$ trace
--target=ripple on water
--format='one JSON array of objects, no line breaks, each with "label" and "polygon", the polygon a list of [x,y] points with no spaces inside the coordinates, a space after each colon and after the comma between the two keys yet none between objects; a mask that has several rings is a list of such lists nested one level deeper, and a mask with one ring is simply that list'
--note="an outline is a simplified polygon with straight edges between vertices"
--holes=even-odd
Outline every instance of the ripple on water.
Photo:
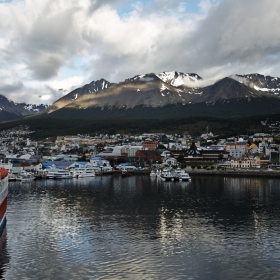
[{"label": "ripple on water", "polygon": [[30,184],[9,184],[8,216],[6,230],[6,238],[1,248],[0,265],[6,279],[185,279],[276,279],[280,272],[280,234],[279,230],[280,210],[280,197],[279,180],[254,179],[222,178],[193,178],[192,182],[184,185],[177,182],[166,183],[151,179],[147,176],[132,176],[128,178],[122,178],[115,176],[100,177],[82,180],[50,181],[37,181]]}]

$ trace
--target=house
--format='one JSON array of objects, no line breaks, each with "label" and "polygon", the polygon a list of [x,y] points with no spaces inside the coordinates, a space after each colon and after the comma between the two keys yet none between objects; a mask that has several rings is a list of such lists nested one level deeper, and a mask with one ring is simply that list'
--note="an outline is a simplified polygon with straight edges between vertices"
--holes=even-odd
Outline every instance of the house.
[{"label": "house", "polygon": [[254,168],[260,168],[261,164],[261,162],[260,157],[256,156],[257,157],[251,158],[251,167]]}]

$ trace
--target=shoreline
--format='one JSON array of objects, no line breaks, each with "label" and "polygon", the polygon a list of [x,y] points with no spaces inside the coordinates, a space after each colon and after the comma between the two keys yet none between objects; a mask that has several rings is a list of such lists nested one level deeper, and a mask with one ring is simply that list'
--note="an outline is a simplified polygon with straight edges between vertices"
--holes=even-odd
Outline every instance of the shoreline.
[{"label": "shoreline", "polygon": [[[265,170],[246,170],[242,171],[226,170],[219,170],[221,171],[215,170],[186,170],[187,173],[192,176],[218,176],[239,177],[263,177],[276,178],[280,178],[280,170],[267,171]],[[108,172],[104,172],[101,174],[96,174],[97,176],[108,175],[121,175],[121,171],[117,170],[115,170]],[[132,171],[131,170],[130,175],[149,175],[151,171],[145,171],[147,170],[143,171]]]}]

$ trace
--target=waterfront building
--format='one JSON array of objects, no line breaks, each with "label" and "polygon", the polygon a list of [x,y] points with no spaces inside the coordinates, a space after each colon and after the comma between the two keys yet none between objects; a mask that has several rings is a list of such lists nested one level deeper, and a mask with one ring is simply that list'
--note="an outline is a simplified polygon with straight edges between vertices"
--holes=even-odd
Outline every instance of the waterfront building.
[{"label": "waterfront building", "polygon": [[250,168],[251,164],[251,160],[248,158],[231,158],[231,168]]}]

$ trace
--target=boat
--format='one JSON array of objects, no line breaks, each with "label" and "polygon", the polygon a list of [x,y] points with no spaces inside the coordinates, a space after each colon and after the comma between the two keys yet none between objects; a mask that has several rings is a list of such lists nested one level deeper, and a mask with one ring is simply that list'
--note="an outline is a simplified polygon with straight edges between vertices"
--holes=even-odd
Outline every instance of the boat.
[{"label": "boat", "polygon": [[161,180],[164,181],[174,181],[174,175],[169,171],[164,171],[160,176]]},{"label": "boat", "polygon": [[150,173],[151,178],[152,177],[155,177],[156,175],[155,171],[152,170]]},{"label": "boat", "polygon": [[55,171],[50,171],[46,174],[46,178],[49,179],[55,179]]},{"label": "boat", "polygon": [[55,179],[55,172],[57,172],[60,170],[56,168],[52,168],[50,169],[46,169],[46,178],[49,179]]},{"label": "boat", "polygon": [[121,176],[124,177],[130,176],[130,174],[127,169],[123,168],[122,171]]},{"label": "boat", "polygon": [[85,168],[75,168],[71,170],[70,173],[71,173],[73,178],[76,178],[85,171]]},{"label": "boat", "polygon": [[55,172],[54,173],[54,178],[57,179],[67,179],[72,178],[72,177],[71,173],[67,170],[59,170]]},{"label": "boat", "polygon": [[179,176],[179,180],[182,181],[191,181],[191,178],[189,174],[185,172],[182,172]]},{"label": "boat", "polygon": [[25,172],[27,173],[22,173],[18,176],[16,177],[16,181],[26,182],[31,181],[35,179],[35,176],[31,173],[29,173]]},{"label": "boat", "polygon": [[1,233],[4,228],[6,223],[7,202],[8,192],[8,170],[4,168],[0,168],[0,227]]},{"label": "boat", "polygon": [[81,172],[78,176],[78,178],[91,177],[95,177],[95,172],[94,170],[90,168],[87,168],[82,171],[84,172]]},{"label": "boat", "polygon": [[18,176],[14,175],[16,174],[10,173],[8,175],[8,181],[16,181],[16,177]]},{"label": "boat", "polygon": [[156,177],[159,178],[160,178],[161,174],[162,174],[161,170],[157,170],[156,173]]}]

